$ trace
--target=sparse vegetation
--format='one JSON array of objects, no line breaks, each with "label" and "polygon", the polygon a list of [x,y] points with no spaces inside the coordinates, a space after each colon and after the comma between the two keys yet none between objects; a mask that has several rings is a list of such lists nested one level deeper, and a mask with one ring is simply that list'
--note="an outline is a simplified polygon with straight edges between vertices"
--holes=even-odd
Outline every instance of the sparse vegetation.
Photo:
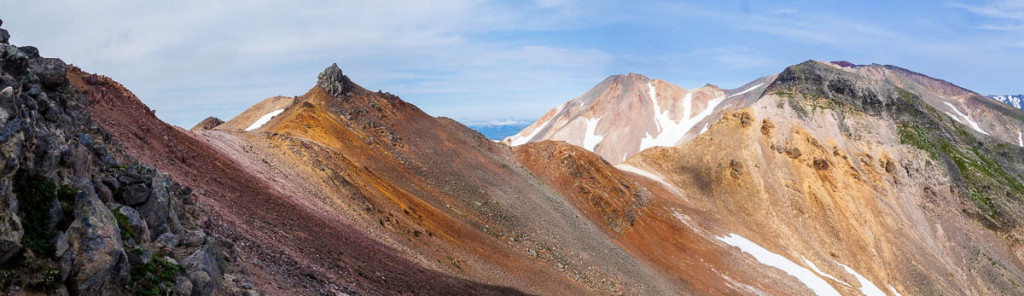
[{"label": "sparse vegetation", "polygon": [[182,266],[172,263],[160,257],[155,257],[147,264],[132,267],[130,273],[130,285],[137,295],[153,296],[166,295],[170,293],[174,286],[176,278],[179,274],[184,274],[185,270]]},{"label": "sparse vegetation", "polygon": [[73,216],[73,204],[76,191],[68,186],[58,184],[40,175],[22,175],[17,178],[13,189],[18,198],[20,209],[19,213],[25,233],[21,241],[23,245],[39,256],[54,257],[54,247],[50,242],[54,235],[56,235],[56,230],[49,227],[51,223],[51,210],[56,200],[59,204],[66,220]]},{"label": "sparse vegetation", "polygon": [[130,223],[128,217],[120,212],[122,207],[119,207],[113,211],[112,211],[118,226],[120,230],[122,240],[126,241],[130,239],[137,242],[139,241],[136,234],[134,227]]},{"label": "sparse vegetation", "polygon": [[941,163],[944,157],[949,159],[956,167],[964,182],[965,192],[970,200],[989,217],[993,219],[998,219],[998,205],[993,201],[993,197],[999,195],[999,188],[1006,188],[1008,197],[1024,197],[1024,184],[1003,169],[999,163],[982,149],[986,148],[980,144],[970,135],[961,129],[954,127],[956,134],[968,137],[966,142],[973,144],[962,147],[940,137],[936,136],[934,132],[928,132],[916,125],[900,125],[898,127],[901,143],[913,146],[929,153],[931,158]]}]

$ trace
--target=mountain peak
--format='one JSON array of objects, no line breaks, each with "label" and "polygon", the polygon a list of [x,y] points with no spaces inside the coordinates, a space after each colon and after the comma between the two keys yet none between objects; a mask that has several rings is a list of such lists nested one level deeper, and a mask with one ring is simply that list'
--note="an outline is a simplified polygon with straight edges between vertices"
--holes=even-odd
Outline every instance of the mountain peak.
[{"label": "mountain peak", "polygon": [[325,90],[326,92],[335,96],[340,96],[352,90],[354,83],[346,76],[345,76],[340,68],[336,63],[333,63],[319,74],[317,85]]}]

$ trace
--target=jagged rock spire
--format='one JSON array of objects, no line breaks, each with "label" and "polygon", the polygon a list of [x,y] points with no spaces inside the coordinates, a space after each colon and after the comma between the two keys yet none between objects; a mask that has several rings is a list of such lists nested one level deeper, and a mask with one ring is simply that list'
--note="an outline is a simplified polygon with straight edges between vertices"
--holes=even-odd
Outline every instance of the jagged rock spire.
[{"label": "jagged rock spire", "polygon": [[352,81],[342,73],[342,71],[335,62],[332,65],[326,68],[323,72],[319,74],[318,81],[318,85],[326,91],[326,92],[335,96],[340,96],[352,90],[354,85]]}]

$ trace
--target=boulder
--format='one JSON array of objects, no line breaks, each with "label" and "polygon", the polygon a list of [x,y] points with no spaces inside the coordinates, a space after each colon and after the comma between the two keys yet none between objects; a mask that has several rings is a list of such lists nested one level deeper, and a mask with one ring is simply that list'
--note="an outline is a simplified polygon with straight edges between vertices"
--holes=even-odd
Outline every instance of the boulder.
[{"label": "boulder", "polygon": [[33,46],[22,46],[17,48],[21,49],[20,50],[30,58],[38,58],[40,57],[39,52],[37,48]]},{"label": "boulder", "polygon": [[9,32],[8,31],[4,29],[0,29],[0,43],[4,43],[4,44],[8,43],[10,36]]},{"label": "boulder", "polygon": [[9,72],[14,76],[18,76],[22,74],[28,69],[29,57],[22,52],[15,46],[3,43],[0,43],[0,67],[2,67],[4,71]]},{"label": "boulder", "polygon": [[165,232],[155,239],[154,242],[163,248],[173,249],[178,246],[179,241],[178,236],[174,234],[169,232]]},{"label": "boulder", "polygon": [[68,230],[69,249],[65,256],[72,252],[73,256],[70,273],[71,277],[67,282],[74,295],[125,295],[129,269],[128,255],[124,252],[115,217],[99,199],[90,185],[84,185],[85,190],[80,190],[76,196],[75,217]]},{"label": "boulder", "polygon": [[184,260],[183,264],[191,281],[194,286],[193,295],[211,295],[217,291],[221,285],[222,273],[217,263],[217,258],[212,251],[212,244],[207,244],[195,252]]},{"label": "boulder", "polygon": [[200,230],[191,230],[185,232],[181,240],[181,244],[186,247],[195,247],[203,245],[206,241],[206,235],[204,231]]},{"label": "boulder", "polygon": [[194,287],[190,279],[184,276],[178,276],[176,279],[174,289],[174,294],[181,296],[188,296],[192,295]]},{"label": "boulder", "polygon": [[126,186],[123,190],[122,201],[127,205],[132,206],[136,206],[145,202],[149,199],[151,194],[151,190],[147,184],[143,183],[139,183]]},{"label": "boulder", "polygon": [[176,234],[181,232],[182,227],[177,215],[179,209],[183,208],[183,202],[173,194],[175,191],[172,187],[172,182],[166,174],[154,174],[150,182],[151,186],[151,195],[147,201],[136,207],[150,226],[151,233],[156,234],[168,231],[172,232]]},{"label": "boulder", "polygon": [[49,212],[49,221],[48,226],[47,224],[48,229],[56,229],[59,224],[65,219],[65,216],[61,205],[59,200],[54,199],[51,204]]},{"label": "boulder", "polygon": [[153,256],[153,252],[147,249],[143,248],[135,248],[128,251],[127,252],[130,263],[134,266],[139,266],[148,264],[152,260]]},{"label": "boulder", "polygon": [[62,60],[55,58],[38,58],[36,59],[32,59],[29,63],[29,71],[38,77],[43,86],[54,88],[67,82],[67,77],[66,79],[67,65]]},{"label": "boulder", "polygon": [[126,217],[130,226],[133,228],[136,238],[139,240],[138,243],[145,243],[149,241],[150,237],[150,231],[146,220],[142,218],[140,213],[132,207],[122,206],[117,211]]}]

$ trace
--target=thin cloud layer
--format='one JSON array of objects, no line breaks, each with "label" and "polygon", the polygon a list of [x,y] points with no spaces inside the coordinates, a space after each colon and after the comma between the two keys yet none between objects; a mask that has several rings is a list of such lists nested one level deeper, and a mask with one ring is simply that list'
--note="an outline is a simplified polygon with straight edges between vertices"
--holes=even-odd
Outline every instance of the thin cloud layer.
[{"label": "thin cloud layer", "polygon": [[740,3],[714,1],[681,4],[667,0],[638,3],[599,3],[568,0],[542,0],[527,2],[451,0],[443,1],[179,1],[166,3],[107,0],[85,2],[42,0],[0,3],[0,14],[16,45],[37,45],[43,55],[59,57],[88,71],[108,75],[129,87],[165,121],[187,127],[210,115],[228,119],[263,98],[278,95],[299,95],[311,87],[319,70],[336,61],[351,78],[368,88],[394,92],[433,115],[450,117],[466,122],[485,122],[496,119],[529,120],[582,93],[608,75],[635,72],[693,87],[709,83],[732,88],[806,59],[849,60],[855,63],[893,63],[936,76],[984,93],[1021,92],[1019,68],[1024,67],[1024,55],[1020,51],[1022,8],[1017,1],[997,1],[985,3],[859,3],[837,8],[815,3]]}]

